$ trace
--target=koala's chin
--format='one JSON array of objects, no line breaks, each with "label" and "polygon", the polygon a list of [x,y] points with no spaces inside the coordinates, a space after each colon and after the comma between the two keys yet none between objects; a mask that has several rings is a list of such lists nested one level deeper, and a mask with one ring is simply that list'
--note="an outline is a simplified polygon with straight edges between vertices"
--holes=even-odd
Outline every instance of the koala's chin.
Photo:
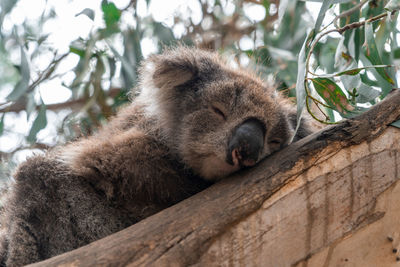
[{"label": "koala's chin", "polygon": [[212,156],[208,157],[203,160],[201,169],[199,171],[200,176],[207,180],[212,181],[216,181],[228,176],[229,175],[239,170],[241,166],[237,165],[232,165],[223,160],[222,160],[215,156]]},{"label": "koala's chin", "polygon": [[[32,157],[19,166],[14,176],[15,182],[5,205],[0,240],[0,266],[20,266],[46,259],[87,244],[123,229],[135,223],[207,188],[213,182],[244,168],[251,167],[271,153],[282,148],[291,140],[296,120],[295,108],[275,90],[273,85],[266,83],[251,71],[243,69],[232,69],[218,54],[187,47],[178,47],[150,57],[144,62],[140,70],[139,96],[122,110],[98,133],[52,150],[43,155]],[[308,120],[303,120],[294,141],[311,133],[313,129]]]}]

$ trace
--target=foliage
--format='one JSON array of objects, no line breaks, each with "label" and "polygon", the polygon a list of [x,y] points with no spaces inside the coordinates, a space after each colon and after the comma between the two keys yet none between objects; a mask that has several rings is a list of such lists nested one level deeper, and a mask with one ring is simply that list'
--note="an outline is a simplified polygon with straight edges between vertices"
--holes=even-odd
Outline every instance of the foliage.
[{"label": "foliage", "polygon": [[[104,0],[99,3],[101,15],[89,6],[76,13],[94,22],[97,16],[102,16],[101,26],[94,26],[88,36],[76,39],[70,43],[68,51],[61,51],[47,40],[52,35],[43,31],[44,26],[59,15],[51,5],[45,8],[39,20],[31,21],[27,20],[9,30],[4,30],[4,24],[20,1],[14,0],[2,0],[0,16],[0,97],[4,95],[4,102],[0,101],[0,134],[6,135],[14,132],[5,119],[11,113],[25,111],[29,127],[21,144],[1,155],[8,156],[19,150],[46,147],[92,133],[123,104],[128,101],[129,91],[137,85],[137,69],[145,56],[143,52],[150,40],[159,51],[164,46],[174,45],[178,42],[219,50],[232,56],[232,64],[251,65],[267,80],[273,76],[277,81],[278,88],[291,97],[297,97],[299,116],[305,107],[315,119],[324,123],[334,123],[342,118],[348,118],[356,115],[382,100],[392,90],[398,87],[400,52],[398,47],[399,31],[397,24],[399,1],[360,0],[354,1],[346,0],[306,1],[268,0],[214,1],[198,0],[196,8],[201,10],[201,18],[197,19],[181,11],[175,14],[171,24],[156,20],[150,13],[140,12],[139,3],[148,8],[152,1],[131,1],[127,7],[117,7],[116,2]],[[47,104],[42,99],[40,88],[50,81],[57,79],[71,91],[71,97],[63,103]],[[49,127],[49,112],[65,113],[66,108],[68,114],[58,126],[58,137],[53,143],[37,136],[41,130]],[[66,71],[60,71],[62,65],[73,57],[77,59],[74,67]],[[265,12],[265,16],[254,16],[252,11]],[[319,12],[315,13],[315,2],[320,2]],[[65,79],[73,73],[73,79]]]}]

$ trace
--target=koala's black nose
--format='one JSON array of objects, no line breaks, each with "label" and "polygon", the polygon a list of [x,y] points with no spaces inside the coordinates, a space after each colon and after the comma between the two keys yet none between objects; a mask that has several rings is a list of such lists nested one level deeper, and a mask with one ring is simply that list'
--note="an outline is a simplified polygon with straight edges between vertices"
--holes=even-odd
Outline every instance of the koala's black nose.
[{"label": "koala's black nose", "polygon": [[233,165],[248,166],[253,166],[257,161],[262,150],[264,142],[264,135],[265,131],[262,123],[255,119],[251,119],[246,121],[237,127],[234,131],[228,145],[227,158],[227,162]]}]

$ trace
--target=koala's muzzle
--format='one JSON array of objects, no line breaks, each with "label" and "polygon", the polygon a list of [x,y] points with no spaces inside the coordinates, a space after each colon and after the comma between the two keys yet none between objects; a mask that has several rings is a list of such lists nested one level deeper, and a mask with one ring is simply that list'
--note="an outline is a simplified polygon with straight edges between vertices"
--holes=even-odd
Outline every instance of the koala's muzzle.
[{"label": "koala's muzzle", "polygon": [[240,167],[247,166],[252,166],[256,163],[263,148],[264,140],[264,136],[265,132],[263,124],[259,121],[255,119],[251,119],[246,121],[237,127],[234,131],[228,145],[227,158],[227,162],[232,165],[239,165]]}]

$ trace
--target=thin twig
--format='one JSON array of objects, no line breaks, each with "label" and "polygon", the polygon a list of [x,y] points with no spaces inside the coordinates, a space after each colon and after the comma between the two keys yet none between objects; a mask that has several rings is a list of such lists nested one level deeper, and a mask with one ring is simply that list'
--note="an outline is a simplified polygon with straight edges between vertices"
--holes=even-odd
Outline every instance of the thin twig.
[{"label": "thin twig", "polygon": [[[66,102],[46,105],[46,109],[55,111],[69,108],[73,109],[77,107],[81,107],[83,105],[87,102],[87,99],[83,98],[72,100]],[[7,107],[3,108],[0,109],[0,113],[13,112],[19,112],[23,110],[25,110],[26,107],[24,102],[15,102],[15,103]],[[123,90],[120,88],[112,88],[107,92],[107,96],[110,97],[115,97]],[[40,107],[38,106],[35,108],[37,109]]]},{"label": "thin twig", "polygon": [[39,77],[34,81],[32,83],[28,88],[28,92],[31,91],[38,85],[45,80],[47,80],[55,70],[58,65],[69,53],[67,53],[56,59],[55,58],[41,74],[39,74]]},{"label": "thin twig", "polygon": [[341,18],[346,17],[350,15],[361,8],[364,4],[368,2],[370,0],[364,0],[360,2],[360,3],[353,7],[349,9],[335,17],[334,21],[333,19],[333,23],[335,27],[335,28],[339,28],[339,24],[338,26],[337,21]]}]

